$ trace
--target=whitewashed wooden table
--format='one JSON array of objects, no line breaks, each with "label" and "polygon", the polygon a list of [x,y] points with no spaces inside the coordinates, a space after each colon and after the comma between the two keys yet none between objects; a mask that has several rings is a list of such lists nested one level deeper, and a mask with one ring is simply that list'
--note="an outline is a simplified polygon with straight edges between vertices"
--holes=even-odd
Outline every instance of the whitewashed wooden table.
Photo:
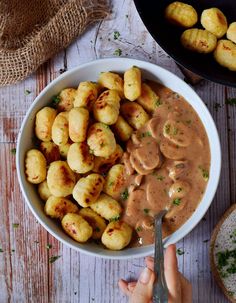
[{"label": "whitewashed wooden table", "polygon": [[[109,18],[97,24],[89,29],[69,47],[41,67],[34,75],[22,82],[12,86],[0,88],[0,240],[0,303],[10,302],[19,303],[47,303],[93,302],[100,303],[114,303],[127,302],[126,298],[121,294],[117,286],[118,278],[136,279],[144,263],[144,259],[136,259],[125,261],[113,261],[90,257],[72,250],[61,244],[46,232],[35,219],[26,205],[20,191],[16,174],[15,157],[11,150],[15,147],[20,126],[27,109],[41,90],[62,72],[83,63],[99,58],[115,56],[117,48],[122,51],[122,56],[146,60],[157,64],[169,70],[183,78],[182,74],[171,58],[164,53],[148,33],[138,15],[132,0],[113,0],[113,11]],[[204,218],[192,232],[176,245],[186,253],[178,257],[180,270],[193,283],[193,302],[207,303],[227,302],[215,283],[210,271],[208,251],[211,232],[222,214],[236,199],[236,106],[226,105],[225,100],[230,97],[236,97],[236,90],[206,81],[204,81],[194,88],[207,105],[212,114],[218,128],[221,140],[223,160],[221,177],[219,187],[212,205]],[[62,256],[54,263],[49,263],[49,259],[53,254]],[[118,31],[120,35],[119,39],[114,39],[114,31]],[[52,244],[51,250],[46,248],[46,244]],[[27,95],[26,90],[32,92]]]}]

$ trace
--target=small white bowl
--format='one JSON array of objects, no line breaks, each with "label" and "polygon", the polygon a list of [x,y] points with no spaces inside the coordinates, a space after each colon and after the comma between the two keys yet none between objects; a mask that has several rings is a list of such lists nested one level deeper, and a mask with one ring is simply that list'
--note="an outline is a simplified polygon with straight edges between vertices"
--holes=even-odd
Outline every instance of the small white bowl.
[{"label": "small white bowl", "polygon": [[210,176],[204,196],[193,215],[175,232],[164,240],[165,246],[178,241],[190,232],[194,228],[204,215],[211,204],[217,188],[221,169],[221,151],[219,139],[216,127],[212,118],[206,106],[192,88],[179,78],[170,72],[156,65],[146,62],[133,59],[121,58],[109,58],[94,61],[81,65],[61,75],[47,86],[38,96],[30,107],[25,117],[20,130],[18,138],[16,157],[17,174],[22,192],[29,207],[37,219],[47,231],[61,242],[78,251],[94,256],[112,259],[124,259],[142,257],[152,254],[154,250],[153,245],[136,248],[127,248],[121,251],[111,251],[103,248],[95,244],[80,244],[76,242],[64,233],[59,223],[46,216],[43,210],[44,205],[39,197],[35,186],[27,182],[24,171],[24,158],[27,151],[33,147],[32,139],[34,136],[34,122],[37,111],[48,104],[52,97],[57,94],[63,89],[69,87],[77,87],[79,82],[88,80],[92,81],[96,81],[101,71],[114,71],[123,73],[127,69],[134,65],[141,68],[143,77],[148,79],[157,81],[182,95],[193,107],[199,116],[206,130],[210,144],[211,160]]}]

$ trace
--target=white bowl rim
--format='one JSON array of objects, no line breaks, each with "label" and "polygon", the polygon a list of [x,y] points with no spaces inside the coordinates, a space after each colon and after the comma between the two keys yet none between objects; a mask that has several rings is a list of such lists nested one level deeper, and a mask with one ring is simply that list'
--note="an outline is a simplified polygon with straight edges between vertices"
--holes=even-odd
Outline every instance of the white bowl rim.
[{"label": "white bowl rim", "polygon": [[[22,135],[28,119],[36,104],[38,104],[45,93],[49,91],[58,83],[73,73],[78,73],[81,69],[93,67],[95,65],[101,63],[105,65],[110,63],[118,65],[125,62],[130,66],[138,66],[147,70],[151,69],[155,69],[155,79],[158,75],[163,74],[171,78],[178,83],[178,88],[174,90],[180,94],[181,94],[181,90],[186,89],[190,94],[194,96],[195,101],[197,102],[195,106],[190,103],[188,99],[185,100],[192,105],[196,112],[196,107],[200,107],[206,117],[208,125],[211,130],[211,137],[208,136],[210,148],[212,148],[210,141],[214,139],[214,150],[211,149],[211,164],[210,175],[205,193],[192,216],[177,230],[171,235],[164,239],[164,247],[172,243],[176,243],[187,235],[198,224],[209,208],[216,192],[219,181],[221,169],[221,149],[219,137],[214,121],[208,109],[204,103],[194,90],[190,86],[177,76],[171,72],[155,64],[140,60],[129,58],[120,58],[107,58],[94,60],[80,65],[62,74],[48,84],[35,99],[29,108],[24,118],[18,135],[16,153],[16,162],[17,174],[21,190],[29,208],[36,218],[39,223],[53,236],[58,240],[69,247],[87,255],[109,259],[117,260],[144,257],[153,254],[154,250],[154,246],[150,245],[142,247],[128,248],[118,252],[111,251],[104,249],[96,251],[86,249],[86,244],[71,243],[71,240],[64,240],[44,222],[36,211],[23,184],[24,172],[21,168],[20,151],[22,144]],[[206,195],[207,192],[208,201],[203,205],[202,201]],[[214,152],[214,163],[212,163],[212,152]],[[198,216],[194,216],[201,206]],[[198,113],[203,124],[204,124],[200,114]],[[205,129],[208,135],[208,131],[204,125]]]}]

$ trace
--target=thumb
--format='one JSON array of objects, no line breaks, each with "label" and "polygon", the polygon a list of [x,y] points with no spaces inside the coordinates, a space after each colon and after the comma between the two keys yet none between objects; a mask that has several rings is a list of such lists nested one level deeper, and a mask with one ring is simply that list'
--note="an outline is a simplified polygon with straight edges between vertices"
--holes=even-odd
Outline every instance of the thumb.
[{"label": "thumb", "polygon": [[144,303],[149,302],[152,298],[153,285],[155,278],[155,276],[153,272],[148,268],[144,268],[144,269],[141,274],[131,297],[129,303]]}]

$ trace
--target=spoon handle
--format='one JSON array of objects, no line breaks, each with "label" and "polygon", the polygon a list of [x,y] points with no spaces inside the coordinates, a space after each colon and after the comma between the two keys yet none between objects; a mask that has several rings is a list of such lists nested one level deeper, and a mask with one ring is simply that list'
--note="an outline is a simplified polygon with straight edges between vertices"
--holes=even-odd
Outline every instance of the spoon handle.
[{"label": "spoon handle", "polygon": [[157,278],[156,279],[154,283],[153,290],[153,303],[168,303],[168,289],[166,283],[164,272],[164,256],[163,252],[162,233],[162,219],[165,214],[166,214],[166,210],[158,214],[155,218],[155,248],[154,267],[154,271]]}]

